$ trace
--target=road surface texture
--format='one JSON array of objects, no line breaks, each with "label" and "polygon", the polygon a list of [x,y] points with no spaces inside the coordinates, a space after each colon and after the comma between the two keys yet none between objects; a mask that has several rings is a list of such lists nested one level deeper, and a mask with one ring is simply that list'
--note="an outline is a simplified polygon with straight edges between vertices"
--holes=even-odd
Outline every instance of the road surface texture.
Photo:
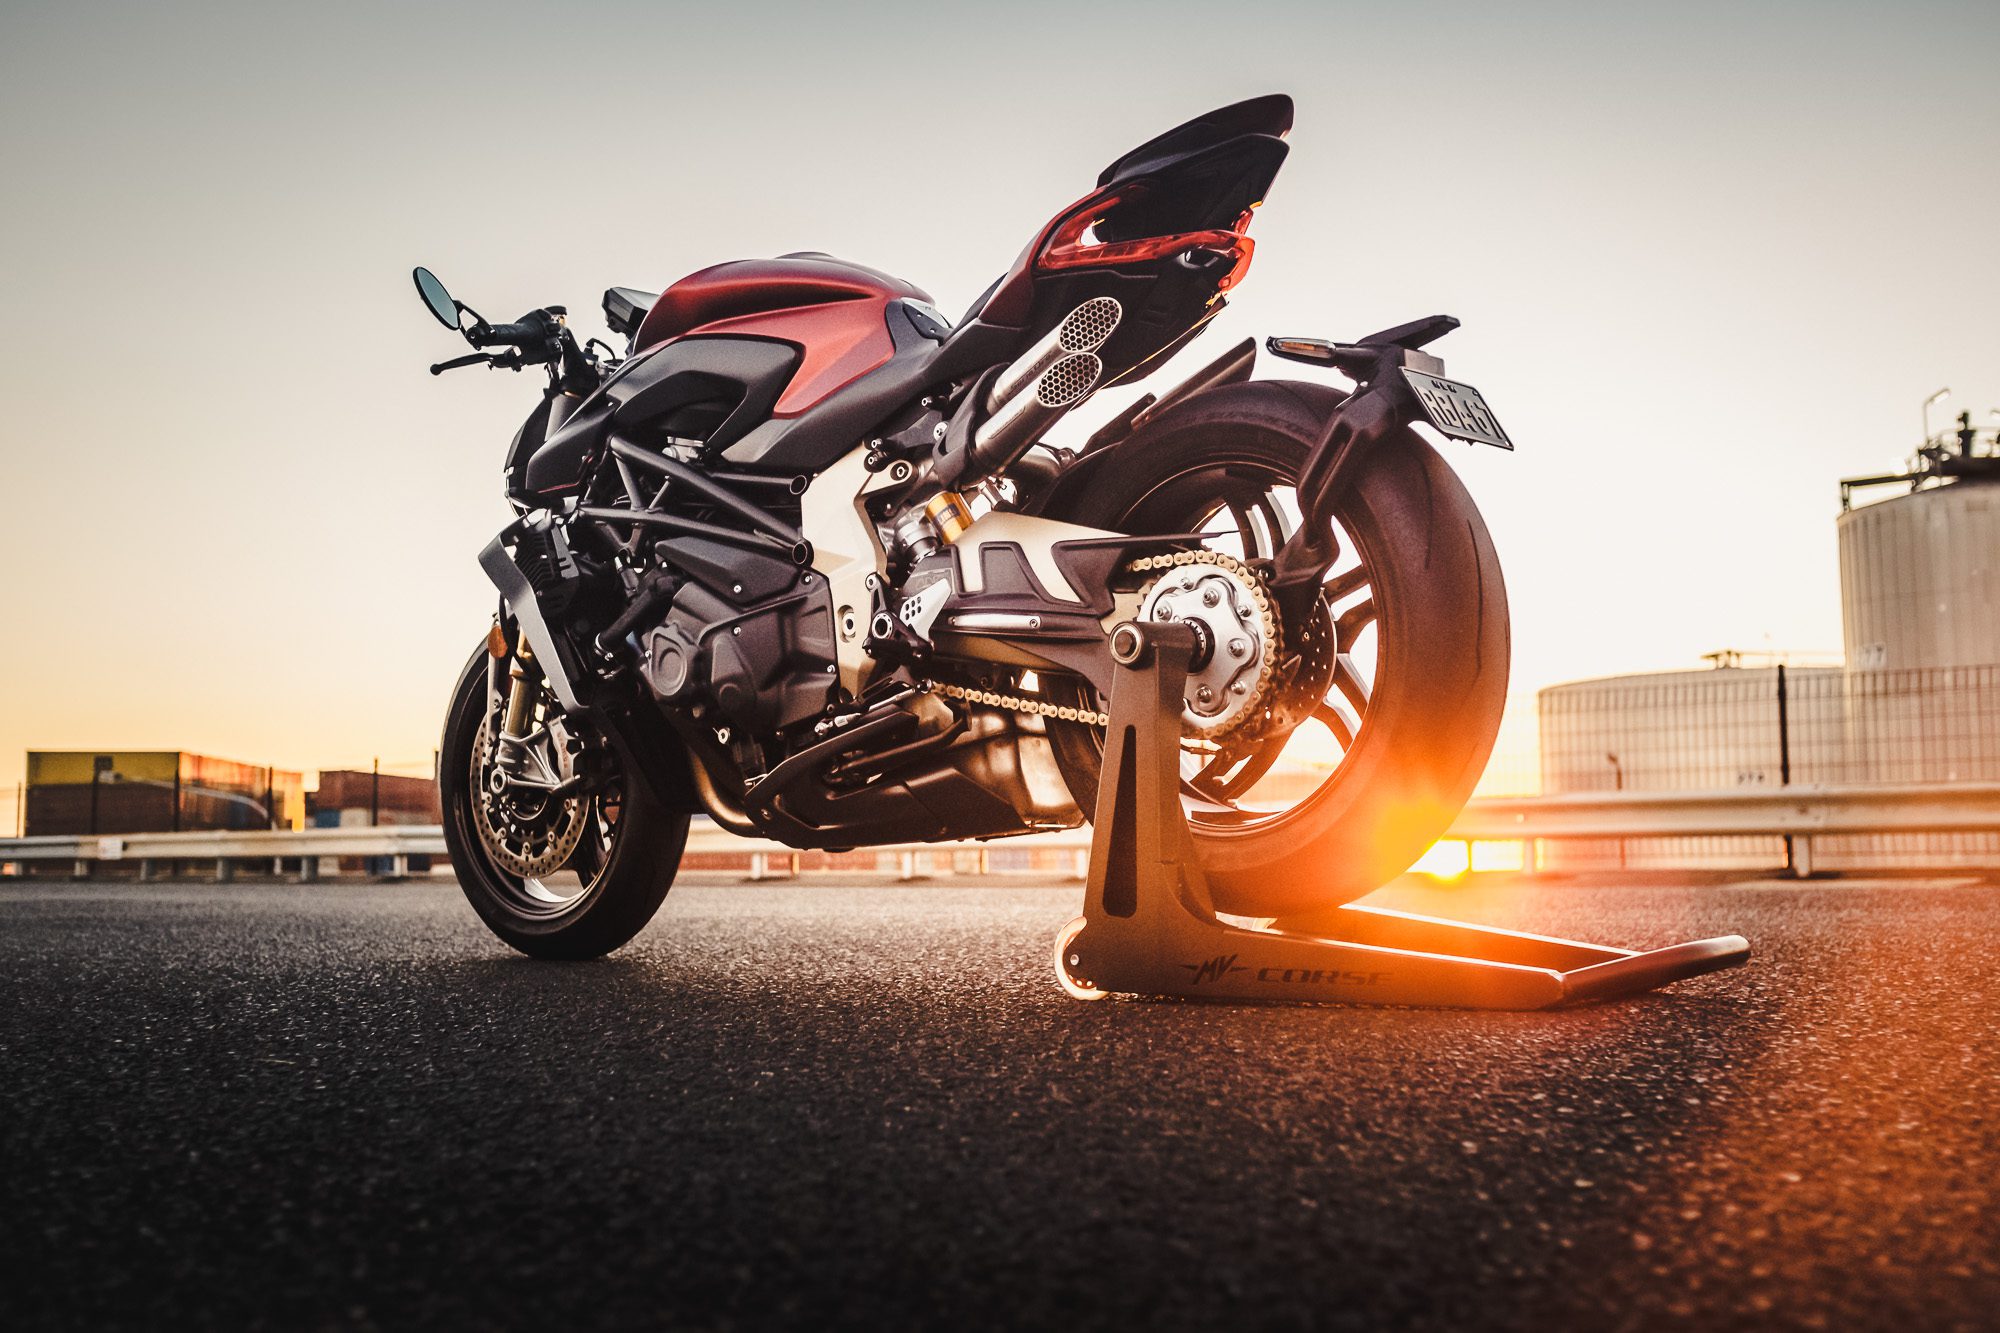
[{"label": "road surface texture", "polygon": [[0,1327],[763,1327],[1308,1328],[1990,1327],[2000,1306],[1999,889],[1989,885],[1501,886],[1391,890],[1376,901],[1635,946],[1740,930],[1758,949],[1751,966],[1641,1000],[1552,1015],[1066,1000],[1048,976],[1049,939],[1080,902],[1079,886],[734,884],[713,876],[682,887],[635,944],[602,964],[534,964],[490,940],[448,884],[0,886]]}]

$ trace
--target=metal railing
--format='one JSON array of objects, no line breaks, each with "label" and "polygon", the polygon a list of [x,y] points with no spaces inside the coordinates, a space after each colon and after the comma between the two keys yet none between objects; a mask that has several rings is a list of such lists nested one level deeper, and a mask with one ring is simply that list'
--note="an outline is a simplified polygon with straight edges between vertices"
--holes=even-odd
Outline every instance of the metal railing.
[{"label": "metal railing", "polygon": [[63,835],[0,839],[0,868],[42,862],[71,862],[74,877],[87,878],[98,865],[136,863],[140,880],[153,878],[161,865],[212,862],[217,878],[228,880],[242,863],[264,863],[274,875],[284,873],[284,862],[297,862],[296,875],[307,882],[319,877],[323,860],[349,858],[385,861],[392,877],[408,875],[411,857],[446,855],[441,826],[436,825],[393,825],[283,830],[227,830],[96,835]]},{"label": "metal railing", "polygon": [[[293,830],[71,835],[0,839],[0,869],[16,875],[32,864],[67,863],[74,878],[87,878],[104,867],[135,865],[139,880],[156,879],[164,867],[209,864],[218,879],[229,879],[245,864],[308,881],[319,879],[327,861],[360,860],[379,864],[379,874],[398,879],[409,875],[412,857],[444,858],[447,850],[440,825],[388,825]],[[993,851],[1061,854],[1065,871],[1081,879],[1087,867],[1089,829],[1082,828],[981,843],[904,844],[867,849],[871,855],[896,859],[898,879],[918,879],[927,865],[934,873],[970,855],[979,873],[989,872]],[[693,855],[747,857],[752,880],[796,873],[804,857],[819,857],[770,840],[743,838],[702,818],[691,827],[686,850]]]},{"label": "metal railing", "polygon": [[[1480,799],[1466,806],[1445,837],[1446,842],[1519,844],[1526,849],[1521,864],[1532,871],[1540,862],[1535,850],[1542,842],[1673,837],[1789,837],[1795,849],[1794,873],[1813,873],[1812,838],[1912,834],[2000,834],[2000,781],[1940,784],[1797,785],[1689,792],[1617,791]],[[0,839],[0,865],[17,874],[31,863],[69,863],[72,875],[83,879],[102,866],[137,863],[139,879],[154,878],[162,865],[212,863],[218,878],[229,878],[243,863],[260,863],[274,874],[293,873],[306,882],[318,878],[327,859],[360,858],[375,862],[391,878],[408,874],[412,856],[443,857],[443,832],[435,824],[280,831],[206,832]],[[879,874],[884,858],[894,858],[896,879],[911,880],[927,873],[949,873],[968,856],[979,874],[1025,859],[1046,876],[1051,855],[1066,876],[1080,880],[1086,874],[1091,832],[1088,827],[985,842],[904,844],[867,849]],[[751,880],[801,873],[805,860],[826,858],[767,840],[742,838],[705,820],[695,822],[686,847],[691,854],[746,857]]]},{"label": "metal railing", "polygon": [[1539,847],[1542,842],[1757,837],[1786,839],[1791,853],[1787,869],[1800,878],[1816,872],[1815,838],[1880,837],[1915,834],[2000,835],[2000,781],[1944,784],[1801,785],[1737,788],[1714,791],[1645,791],[1573,792],[1531,797],[1491,798],[1471,802],[1454,823],[1448,839],[1465,842],[1513,842],[1523,846],[1522,867],[1531,870],[1545,866]]}]

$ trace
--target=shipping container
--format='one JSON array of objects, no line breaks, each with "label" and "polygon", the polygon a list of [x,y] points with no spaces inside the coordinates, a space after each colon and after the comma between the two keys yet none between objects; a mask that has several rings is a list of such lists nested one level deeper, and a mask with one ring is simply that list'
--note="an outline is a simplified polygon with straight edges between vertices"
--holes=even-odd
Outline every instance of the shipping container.
[{"label": "shipping container", "polygon": [[24,836],[77,835],[223,829],[302,828],[305,816],[302,774],[177,751],[45,751],[27,753]]},{"label": "shipping container", "polygon": [[[379,824],[401,823],[434,824],[442,821],[436,781],[430,778],[352,770],[322,770],[318,774],[318,785],[307,805],[316,818],[332,811],[344,816],[334,823],[368,823],[367,813],[375,810]],[[348,817],[356,811],[363,817],[356,819]]]}]

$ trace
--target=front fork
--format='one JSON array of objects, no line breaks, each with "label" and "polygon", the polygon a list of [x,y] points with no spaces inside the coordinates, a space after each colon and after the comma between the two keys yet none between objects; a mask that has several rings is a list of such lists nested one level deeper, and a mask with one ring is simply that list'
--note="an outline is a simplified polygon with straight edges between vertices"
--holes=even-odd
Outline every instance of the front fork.
[{"label": "front fork", "polygon": [[507,663],[508,685],[501,726],[493,748],[496,766],[511,780],[523,777],[525,748],[534,719],[536,698],[540,690],[540,675],[532,648],[525,636],[517,634],[511,654],[503,627],[496,623],[489,635],[489,698],[498,694],[498,675],[502,662]]}]

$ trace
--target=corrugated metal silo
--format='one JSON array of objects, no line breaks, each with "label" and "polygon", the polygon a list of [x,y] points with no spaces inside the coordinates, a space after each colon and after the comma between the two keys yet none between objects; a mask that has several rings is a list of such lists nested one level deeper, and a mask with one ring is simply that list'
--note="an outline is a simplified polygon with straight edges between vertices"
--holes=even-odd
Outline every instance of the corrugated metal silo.
[{"label": "corrugated metal silo", "polygon": [[1925,489],[1841,513],[1838,530],[1846,659],[1851,670],[1868,671],[2000,664],[2000,485],[1964,481]]}]

